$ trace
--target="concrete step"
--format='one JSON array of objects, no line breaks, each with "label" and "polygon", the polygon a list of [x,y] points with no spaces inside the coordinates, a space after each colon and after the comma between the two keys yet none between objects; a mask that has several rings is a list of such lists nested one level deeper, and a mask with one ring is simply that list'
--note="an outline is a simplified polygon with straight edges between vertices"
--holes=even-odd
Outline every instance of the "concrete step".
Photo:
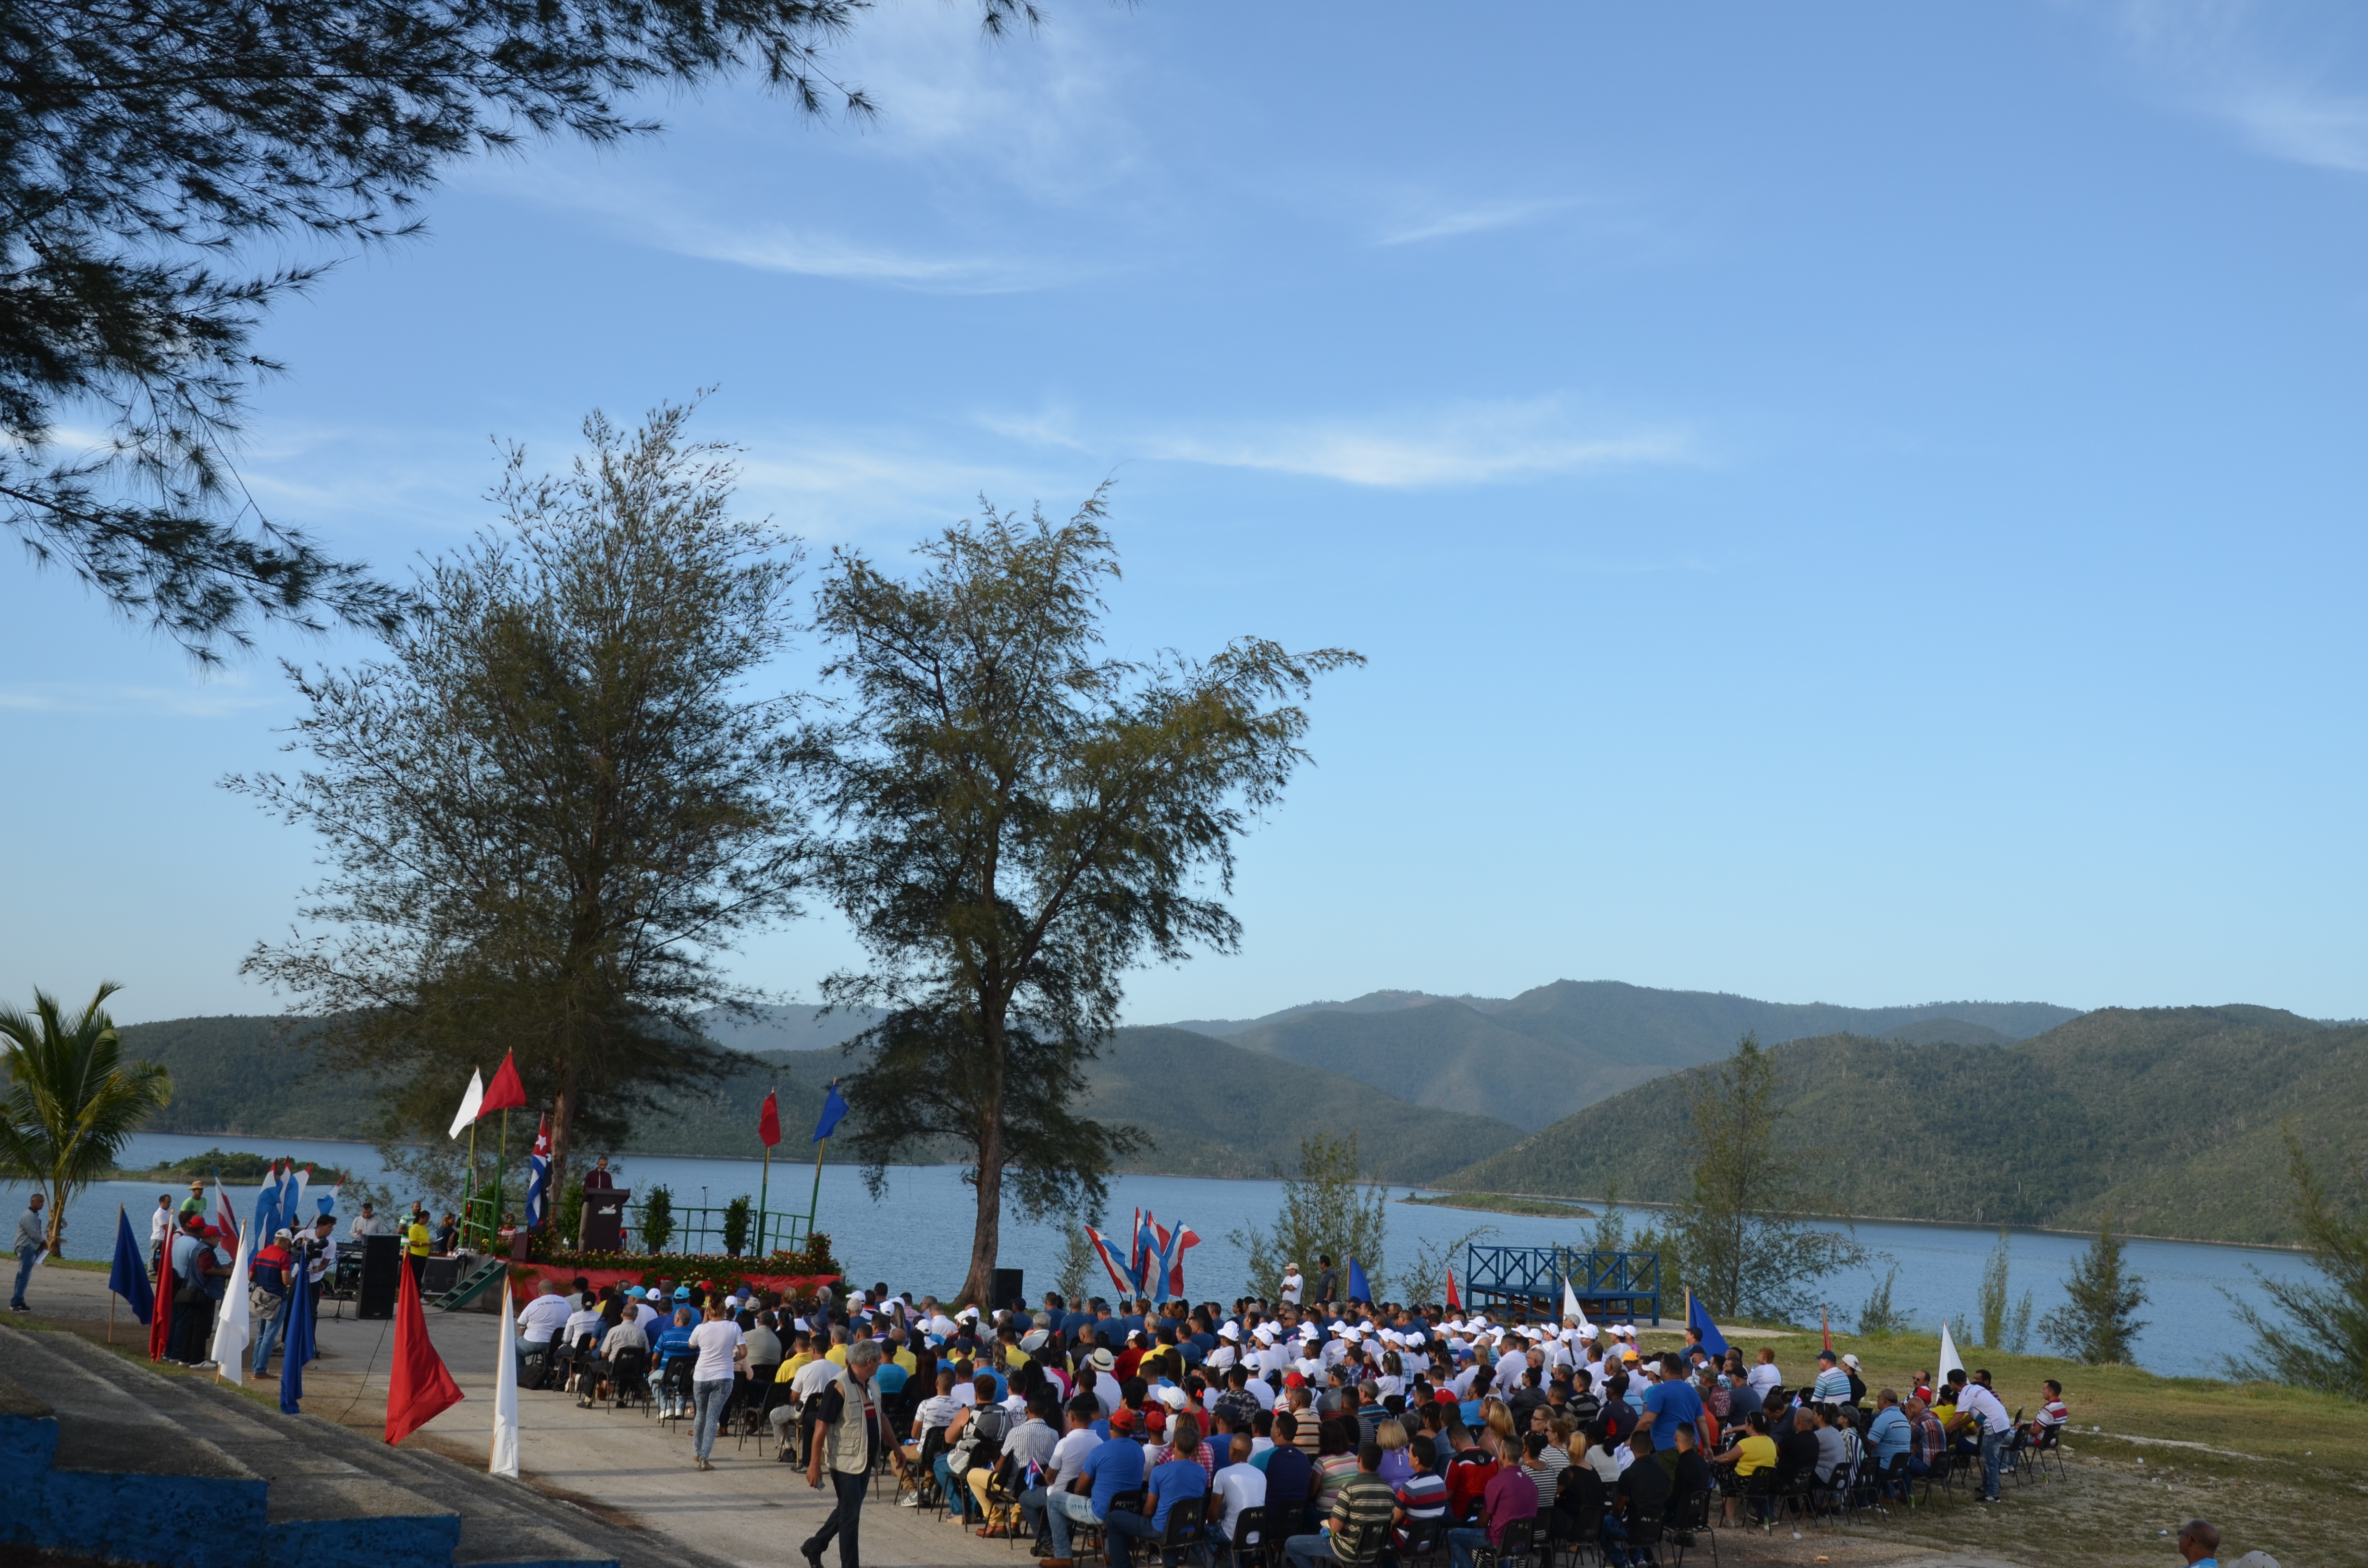
[{"label": "concrete step", "polygon": [[[661,1538],[615,1527],[582,1508],[419,1449],[393,1449],[357,1431],[312,1415],[286,1416],[274,1406],[201,1376],[166,1377],[77,1339],[59,1349],[83,1365],[90,1375],[121,1387],[130,1385],[181,1426],[272,1478],[275,1491],[293,1478],[360,1474],[417,1497],[433,1499],[438,1508],[458,1518],[458,1537],[450,1549],[451,1562],[464,1568],[724,1568],[721,1562]],[[382,1376],[362,1400],[383,1409]]]},{"label": "concrete step", "polygon": [[188,1568],[227,1568],[257,1561],[256,1548],[267,1535],[268,1483],[221,1448],[178,1427],[170,1418],[110,1379],[96,1375],[59,1350],[73,1335],[0,1331],[0,1361],[14,1390],[11,1403],[42,1413],[9,1423],[27,1432],[23,1443],[39,1449],[41,1430],[53,1429],[47,1466],[39,1471],[12,1470],[10,1480],[40,1483],[12,1486],[12,1506],[0,1513],[0,1540],[57,1551]]}]

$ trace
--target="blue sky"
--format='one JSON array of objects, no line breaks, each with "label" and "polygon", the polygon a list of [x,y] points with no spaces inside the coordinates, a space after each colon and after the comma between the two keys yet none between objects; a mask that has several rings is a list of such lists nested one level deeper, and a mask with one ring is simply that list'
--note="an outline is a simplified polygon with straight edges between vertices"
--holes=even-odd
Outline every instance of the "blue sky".
[{"label": "blue sky", "polygon": [[[700,427],[746,446],[745,501],[810,540],[894,555],[987,496],[1061,512],[1109,475],[1127,579],[1112,598],[1115,647],[1207,652],[1242,632],[1370,655],[1317,693],[1314,769],[1247,846],[1237,887],[1244,951],[1136,977],[1132,1017],[1236,1016],[1386,986],[1501,994],[1564,976],[1871,1005],[1970,996],[2093,1005],[2260,1001],[2322,1017],[2368,1015],[2362,671],[2368,281],[2368,15],[2343,6],[2007,4],[1955,9],[1054,3],[1041,35],[988,47],[964,4],[885,6],[838,60],[882,105],[870,129],[808,121],[747,86],[658,105],[668,133],[607,154],[554,145],[463,171],[430,202],[431,236],[349,264],[274,320],[266,346],[292,369],[258,396],[245,475],[267,506],[393,570],[485,523],[496,436],[562,463],[586,408],[624,415],[712,385]],[[291,709],[274,658],[353,659],[361,642],[284,636],[214,676],[0,551],[0,804],[11,824],[0,995],[123,980],[123,1019],[274,1007],[234,966],[291,919],[312,849],[215,781],[269,762]],[[852,950],[820,916],[750,942],[741,976],[797,997]]]}]

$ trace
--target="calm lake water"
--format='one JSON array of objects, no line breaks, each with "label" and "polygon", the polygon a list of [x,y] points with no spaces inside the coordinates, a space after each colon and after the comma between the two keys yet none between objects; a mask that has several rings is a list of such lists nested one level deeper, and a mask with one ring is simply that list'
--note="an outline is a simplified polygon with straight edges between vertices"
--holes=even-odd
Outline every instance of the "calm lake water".
[{"label": "calm lake water", "polygon": [[[967,1260],[973,1204],[954,1166],[896,1166],[875,1203],[853,1166],[825,1165],[822,1171],[819,1220],[849,1274],[864,1284],[883,1279],[898,1290],[947,1293],[959,1284]],[[2243,1346],[2243,1333],[2219,1287],[2247,1288],[2254,1268],[2271,1278],[2310,1276],[2308,1262],[2281,1250],[2134,1240],[2126,1256],[2150,1296],[2138,1356],[2147,1369],[2169,1375],[2214,1376],[2223,1355]],[[1827,1281],[1837,1327],[1854,1322],[1858,1308],[1891,1260],[1901,1265],[1894,1302],[1921,1332],[1933,1332],[1944,1312],[1955,1326],[1975,1314],[1981,1273],[1996,1232],[1930,1224],[1862,1223],[1854,1229],[1860,1242],[1882,1256],[1875,1267]],[[1230,1299],[1243,1289],[1246,1259],[1224,1237],[1238,1227],[1270,1224],[1281,1200],[1280,1182],[1122,1176],[1111,1183],[1111,1211],[1121,1228],[1136,1206],[1150,1208],[1165,1224],[1188,1223],[1203,1240],[1186,1258],[1186,1284],[1194,1298]],[[1392,1203],[1386,1258],[1404,1264],[1423,1241],[1449,1244],[1478,1225],[1495,1225],[1494,1241],[1515,1245],[1581,1242],[1587,1223]],[[663,1181],[678,1205],[716,1204],[758,1190],[757,1162],[632,1155],[613,1163],[620,1185],[639,1190]],[[142,1165],[228,1146],[343,1166],[376,1182],[384,1172],[373,1148],[347,1143],[143,1133],[133,1140],[123,1163]],[[114,1209],[125,1204],[141,1237],[161,1186],[109,1182],[86,1190],[69,1210],[69,1256],[102,1256],[111,1244]],[[2013,1235],[2010,1295],[2032,1291],[2036,1319],[2062,1300],[2061,1281],[2085,1238],[2020,1231]],[[1057,1270],[1063,1242],[1052,1227],[1006,1223],[1001,1262],[1023,1269],[1031,1295],[1049,1288]],[[812,1166],[775,1162],[771,1208],[803,1210],[814,1178]]]}]

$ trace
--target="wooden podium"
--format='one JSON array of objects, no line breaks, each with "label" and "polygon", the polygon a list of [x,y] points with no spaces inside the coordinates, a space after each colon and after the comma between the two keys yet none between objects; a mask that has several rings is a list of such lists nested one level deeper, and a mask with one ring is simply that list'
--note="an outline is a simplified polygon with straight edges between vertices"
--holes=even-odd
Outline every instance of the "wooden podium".
[{"label": "wooden podium", "polygon": [[624,1210],[631,1190],[611,1188],[585,1192],[579,1248],[587,1251],[621,1251]]}]

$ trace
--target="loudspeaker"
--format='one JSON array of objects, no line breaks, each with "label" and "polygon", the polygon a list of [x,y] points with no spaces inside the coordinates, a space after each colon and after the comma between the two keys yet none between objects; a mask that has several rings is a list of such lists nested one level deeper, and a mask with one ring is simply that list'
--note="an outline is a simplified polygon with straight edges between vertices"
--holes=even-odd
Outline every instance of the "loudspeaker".
[{"label": "loudspeaker", "polygon": [[371,1235],[361,1238],[362,1251],[357,1316],[363,1319],[393,1319],[399,1291],[403,1241],[394,1235]]},{"label": "loudspeaker", "polygon": [[431,1256],[424,1260],[419,1287],[424,1298],[434,1298],[452,1290],[459,1281],[462,1262],[459,1256]]},{"label": "loudspeaker", "polygon": [[997,1309],[1009,1308],[1016,1303],[1024,1307],[1023,1270],[1018,1268],[997,1267],[992,1271],[992,1307]]},{"label": "loudspeaker", "polygon": [[599,1189],[585,1192],[581,1220],[580,1248],[588,1251],[616,1251],[621,1249],[621,1233],[625,1205],[632,1193],[627,1189]]}]

